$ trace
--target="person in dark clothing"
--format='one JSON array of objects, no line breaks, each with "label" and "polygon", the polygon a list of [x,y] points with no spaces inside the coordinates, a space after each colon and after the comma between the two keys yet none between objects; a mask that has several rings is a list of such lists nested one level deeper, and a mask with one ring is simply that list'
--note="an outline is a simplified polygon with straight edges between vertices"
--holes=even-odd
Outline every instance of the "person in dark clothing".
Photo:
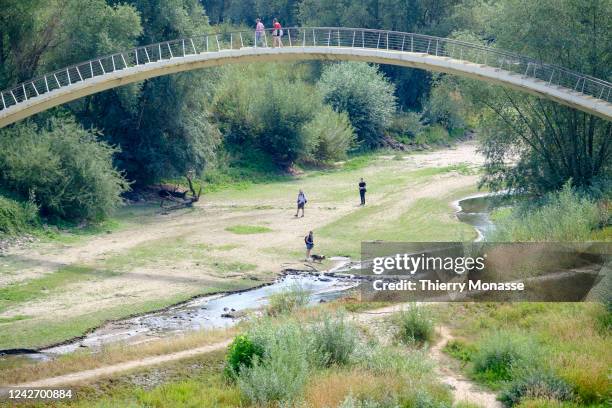
[{"label": "person in dark clothing", "polygon": [[360,206],[364,206],[365,204],[366,184],[363,178],[361,178],[359,184],[359,191],[361,202]]},{"label": "person in dark clothing", "polygon": [[309,233],[304,239],[306,247],[306,261],[310,261],[311,259],[311,251],[314,246],[314,242],[313,233],[312,231],[309,231]]}]

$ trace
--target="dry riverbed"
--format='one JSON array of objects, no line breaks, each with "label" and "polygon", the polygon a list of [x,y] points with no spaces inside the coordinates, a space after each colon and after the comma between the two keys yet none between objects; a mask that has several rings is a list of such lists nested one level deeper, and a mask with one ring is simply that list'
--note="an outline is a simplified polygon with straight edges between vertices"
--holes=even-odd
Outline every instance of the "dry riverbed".
[{"label": "dry riverbed", "polygon": [[[473,143],[465,143],[454,148],[402,156],[378,156],[360,169],[307,173],[292,181],[257,185],[241,190],[230,189],[209,194],[192,210],[183,210],[164,215],[150,208],[131,208],[135,216],[116,230],[80,239],[34,243],[26,248],[13,248],[0,259],[0,349],[37,348],[60,342],[79,335],[107,320],[112,320],[161,308],[197,295],[249,288],[272,280],[285,268],[309,268],[303,264],[303,235],[314,229],[317,254],[358,256],[360,241],[364,239],[444,240],[475,238],[473,229],[457,220],[450,202],[476,190],[477,168],[482,162]],[[293,204],[298,188],[304,188],[309,200],[304,218],[295,219]],[[359,208],[355,185],[360,176],[368,181],[368,207]],[[329,263],[315,267],[329,267]]]}]

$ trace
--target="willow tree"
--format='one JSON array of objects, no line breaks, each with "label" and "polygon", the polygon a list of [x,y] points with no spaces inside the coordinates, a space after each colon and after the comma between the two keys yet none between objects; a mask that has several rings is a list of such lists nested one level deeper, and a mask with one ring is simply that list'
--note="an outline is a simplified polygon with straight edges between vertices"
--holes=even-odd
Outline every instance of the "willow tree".
[{"label": "willow tree", "polygon": [[[485,174],[481,182],[494,190],[507,188],[538,193],[559,189],[570,179],[574,186],[591,189],[610,189],[612,165],[612,123],[580,111],[562,106],[556,103],[495,86],[486,86],[470,81],[448,79],[461,84],[459,88],[479,116],[482,153],[486,156]],[[612,28],[612,0],[595,0],[586,2],[577,0],[544,0],[536,2],[524,0],[504,0],[486,8],[488,16],[479,20],[483,26],[474,21],[474,35],[491,45],[502,49],[511,50],[609,81],[612,71],[612,38],[608,35]]]}]

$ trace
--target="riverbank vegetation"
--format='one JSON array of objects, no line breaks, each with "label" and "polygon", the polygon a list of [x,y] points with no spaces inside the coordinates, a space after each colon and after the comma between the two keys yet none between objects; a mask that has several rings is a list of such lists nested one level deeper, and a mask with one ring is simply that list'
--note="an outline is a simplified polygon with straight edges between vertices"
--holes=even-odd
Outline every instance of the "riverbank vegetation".
[{"label": "riverbank vegetation", "polygon": [[446,320],[458,337],[446,345],[444,350],[459,361],[465,373],[472,378],[498,391],[499,397],[506,406],[535,407],[560,406],[604,406],[609,397],[608,371],[612,361],[608,349],[610,342],[610,310],[600,303],[516,303],[512,304],[456,304],[445,306]]}]

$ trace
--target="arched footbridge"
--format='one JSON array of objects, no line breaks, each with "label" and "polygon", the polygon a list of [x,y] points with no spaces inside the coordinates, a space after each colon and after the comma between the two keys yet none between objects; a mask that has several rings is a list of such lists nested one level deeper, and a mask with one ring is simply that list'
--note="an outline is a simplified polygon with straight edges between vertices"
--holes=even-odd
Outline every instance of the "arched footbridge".
[{"label": "arched footbridge", "polygon": [[274,46],[271,31],[266,30],[256,44],[255,32],[251,31],[220,33],[164,42],[136,48],[73,65],[22,83],[0,93],[0,128],[55,106],[95,93],[145,79],[173,73],[233,63],[314,60],[353,60],[401,66],[460,75],[521,90],[612,121],[612,83],[514,53],[457,40],[400,32],[368,29],[319,27],[315,28],[285,28],[282,37],[282,47]]}]

